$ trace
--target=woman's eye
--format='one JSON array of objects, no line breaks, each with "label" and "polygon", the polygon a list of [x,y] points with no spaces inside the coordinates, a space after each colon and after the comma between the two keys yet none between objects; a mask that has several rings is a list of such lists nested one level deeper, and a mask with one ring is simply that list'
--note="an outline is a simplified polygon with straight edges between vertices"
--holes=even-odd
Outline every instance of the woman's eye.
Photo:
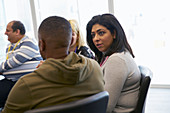
[{"label": "woman's eye", "polygon": [[101,31],[98,33],[101,37],[105,32],[104,31]]},{"label": "woman's eye", "polygon": [[95,36],[95,34],[91,34],[91,37],[94,38]]},{"label": "woman's eye", "polygon": [[72,36],[75,36],[77,34],[74,32],[72,32]]}]

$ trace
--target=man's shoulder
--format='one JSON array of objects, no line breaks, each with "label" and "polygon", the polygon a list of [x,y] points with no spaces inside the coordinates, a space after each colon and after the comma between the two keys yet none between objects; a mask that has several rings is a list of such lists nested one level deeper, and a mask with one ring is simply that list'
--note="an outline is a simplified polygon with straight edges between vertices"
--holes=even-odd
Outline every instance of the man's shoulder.
[{"label": "man's shoulder", "polygon": [[19,78],[25,81],[27,81],[35,79],[37,74],[35,72],[31,72],[31,73],[24,75],[21,77]]},{"label": "man's shoulder", "polygon": [[25,36],[21,41],[21,43],[28,42],[33,42],[31,43],[36,44],[36,40],[28,36]]}]

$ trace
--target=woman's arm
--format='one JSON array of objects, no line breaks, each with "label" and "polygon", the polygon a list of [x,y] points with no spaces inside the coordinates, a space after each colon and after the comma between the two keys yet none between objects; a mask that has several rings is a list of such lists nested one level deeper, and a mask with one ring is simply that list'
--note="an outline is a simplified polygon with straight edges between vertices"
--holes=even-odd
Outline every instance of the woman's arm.
[{"label": "woman's arm", "polygon": [[107,61],[105,64],[104,72],[105,86],[105,90],[109,92],[109,101],[108,106],[107,113],[111,113],[115,107],[121,94],[121,92],[122,90],[127,77],[127,70],[126,65],[124,60],[117,56],[111,56]]}]

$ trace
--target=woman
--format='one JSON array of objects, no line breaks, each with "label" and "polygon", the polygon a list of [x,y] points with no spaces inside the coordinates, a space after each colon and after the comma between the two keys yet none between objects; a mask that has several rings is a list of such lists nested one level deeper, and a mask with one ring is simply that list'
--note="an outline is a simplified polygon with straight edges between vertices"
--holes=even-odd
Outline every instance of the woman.
[{"label": "woman", "polygon": [[72,34],[73,42],[71,46],[70,47],[70,51],[69,49],[70,52],[73,51],[77,53],[78,54],[80,54],[89,58],[92,58],[93,60],[94,56],[90,49],[85,46],[85,41],[84,43],[83,37],[77,22],[76,20],[69,20],[70,23],[72,28]]},{"label": "woman", "polygon": [[94,51],[96,59],[100,64],[101,68],[102,66],[105,82],[105,90],[109,92],[109,101],[107,111],[107,113],[128,113],[134,110],[135,107],[137,103],[140,84],[140,79],[141,77],[140,72],[133,58],[135,57],[131,48],[127,41],[125,33],[122,27],[117,19],[111,14],[102,14],[104,15],[99,15],[95,16],[88,22],[86,30],[87,30],[87,42],[92,51]]}]

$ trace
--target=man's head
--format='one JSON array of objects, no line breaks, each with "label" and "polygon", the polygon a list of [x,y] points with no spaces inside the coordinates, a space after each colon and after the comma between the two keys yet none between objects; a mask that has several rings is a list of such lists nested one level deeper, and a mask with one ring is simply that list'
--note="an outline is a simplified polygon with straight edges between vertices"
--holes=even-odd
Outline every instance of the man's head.
[{"label": "man's head", "polygon": [[43,58],[43,59],[52,58],[57,58],[66,56],[68,53],[68,52],[72,37],[72,29],[70,24],[65,18],[57,16],[50,16],[42,21],[41,25],[39,26],[38,33],[39,44],[40,52]]},{"label": "man's head", "polygon": [[8,37],[8,41],[12,42],[10,43],[15,43],[23,37],[23,34],[24,36],[26,31],[24,26],[23,23],[22,23],[19,21],[12,21],[10,22],[9,22],[6,28],[5,35],[9,36]]}]

